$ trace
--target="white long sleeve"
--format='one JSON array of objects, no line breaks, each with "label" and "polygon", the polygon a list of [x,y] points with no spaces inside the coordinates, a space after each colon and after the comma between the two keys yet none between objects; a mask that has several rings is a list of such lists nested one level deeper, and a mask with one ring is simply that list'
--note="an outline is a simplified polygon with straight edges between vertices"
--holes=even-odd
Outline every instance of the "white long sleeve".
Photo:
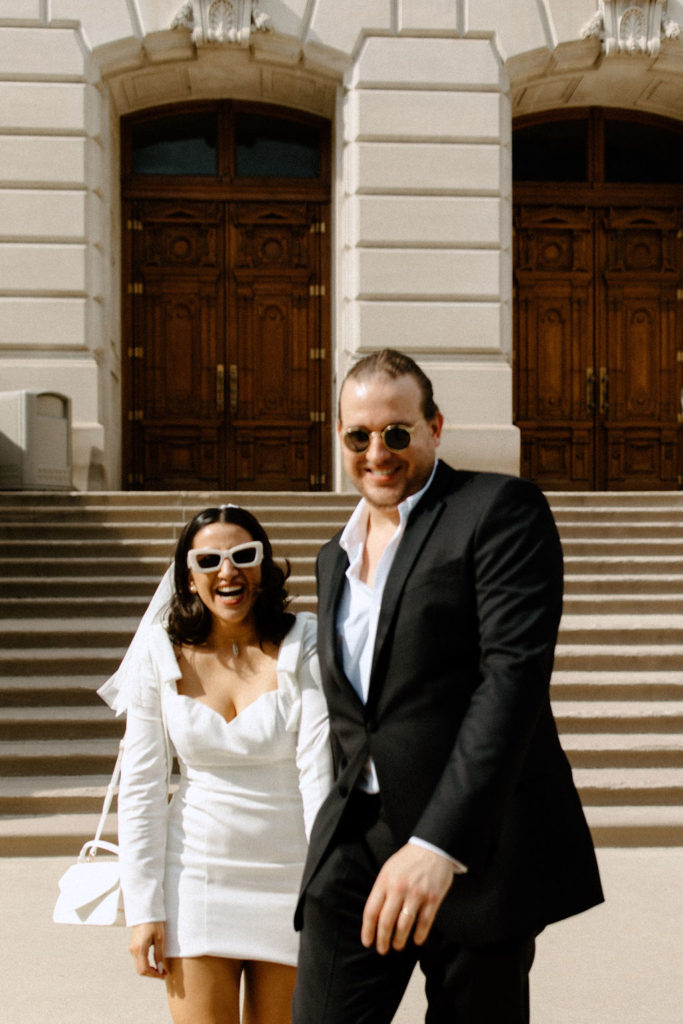
[{"label": "white long sleeve", "polygon": [[138,655],[135,666],[138,677],[138,694],[128,708],[119,799],[119,835],[121,878],[127,924],[132,925],[144,922],[163,921],[166,917],[163,886],[167,832],[168,788],[167,742],[161,709],[160,687],[151,652],[147,651]]},{"label": "white long sleeve", "polygon": [[333,766],[329,735],[328,711],[323,692],[316,647],[316,620],[312,618],[305,623],[302,645],[302,653],[298,675],[301,703],[297,744],[296,761],[299,772],[299,786],[303,803],[305,833],[309,839],[314,820],[321,804],[328,794],[333,782]]}]

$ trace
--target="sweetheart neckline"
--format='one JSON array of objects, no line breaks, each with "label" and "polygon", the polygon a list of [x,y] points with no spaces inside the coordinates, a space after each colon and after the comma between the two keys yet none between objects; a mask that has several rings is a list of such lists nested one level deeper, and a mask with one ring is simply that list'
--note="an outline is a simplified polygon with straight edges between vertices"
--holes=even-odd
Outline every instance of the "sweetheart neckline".
[{"label": "sweetheart neckline", "polygon": [[219,711],[208,704],[190,695],[178,693],[176,690],[174,695],[191,702],[195,705],[205,708],[214,715],[218,717],[226,726],[229,726],[242,716],[252,707],[265,697],[279,692],[279,686],[274,689],[265,691],[258,696],[230,719],[226,719],[224,715]]}]

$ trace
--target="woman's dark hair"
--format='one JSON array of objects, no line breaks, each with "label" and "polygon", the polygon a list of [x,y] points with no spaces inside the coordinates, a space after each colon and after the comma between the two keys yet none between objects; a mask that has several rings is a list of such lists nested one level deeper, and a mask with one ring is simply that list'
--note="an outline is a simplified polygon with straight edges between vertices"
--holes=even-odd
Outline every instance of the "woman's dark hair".
[{"label": "woman's dark hair", "polygon": [[279,644],[291,627],[295,616],[285,610],[289,602],[285,583],[290,574],[290,563],[285,559],[285,571],[275,564],[269,539],[259,521],[246,509],[231,504],[206,509],[198,513],[184,528],[177,544],[174,561],[174,589],[166,628],[173,644],[197,646],[205,642],[212,628],[212,615],[196,594],[191,591],[187,556],[196,535],[203,527],[216,523],[229,523],[241,527],[255,540],[263,543],[263,560],[261,564],[261,582],[254,610],[255,623],[260,643],[267,642]]}]

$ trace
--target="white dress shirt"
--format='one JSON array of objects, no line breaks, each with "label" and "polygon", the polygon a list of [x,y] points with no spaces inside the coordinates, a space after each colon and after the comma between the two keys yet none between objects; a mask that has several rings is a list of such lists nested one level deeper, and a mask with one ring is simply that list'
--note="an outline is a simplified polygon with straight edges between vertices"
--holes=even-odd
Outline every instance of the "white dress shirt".
[{"label": "white dress shirt", "polygon": [[[337,638],[344,672],[365,705],[368,697],[373,656],[384,588],[410,514],[432,483],[437,463],[435,462],[431,475],[422,489],[406,498],[398,506],[399,522],[379,561],[372,586],[360,579],[370,511],[366,499],[361,499],[348,522],[338,542],[349,558],[343,594],[338,609],[336,622]],[[379,784],[373,760],[369,757],[357,786],[367,793],[379,793]],[[446,852],[417,837],[411,837],[410,842],[434,851],[446,857],[462,871],[467,870]]]}]

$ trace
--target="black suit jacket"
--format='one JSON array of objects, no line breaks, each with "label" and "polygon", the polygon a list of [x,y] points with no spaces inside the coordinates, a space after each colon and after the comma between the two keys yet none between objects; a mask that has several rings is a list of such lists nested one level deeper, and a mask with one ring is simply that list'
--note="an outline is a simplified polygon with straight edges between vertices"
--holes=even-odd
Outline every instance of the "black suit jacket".
[{"label": "black suit jacket", "polygon": [[334,839],[344,809],[369,754],[375,762],[386,817],[399,847],[415,834],[468,865],[468,875],[457,876],[437,916],[438,925],[459,941],[476,944],[526,933],[601,902],[602,893],[591,839],[551,712],[549,685],[562,600],[562,551],[553,519],[542,493],[529,482],[502,475],[455,471],[440,462],[431,486],[411,514],[384,590],[367,702],[364,706],[344,674],[334,625],[348,561],[335,536],[321,551],[317,563],[320,662],[329,711],[337,780],[317,818],[311,839],[295,923],[303,925],[306,889]]}]

